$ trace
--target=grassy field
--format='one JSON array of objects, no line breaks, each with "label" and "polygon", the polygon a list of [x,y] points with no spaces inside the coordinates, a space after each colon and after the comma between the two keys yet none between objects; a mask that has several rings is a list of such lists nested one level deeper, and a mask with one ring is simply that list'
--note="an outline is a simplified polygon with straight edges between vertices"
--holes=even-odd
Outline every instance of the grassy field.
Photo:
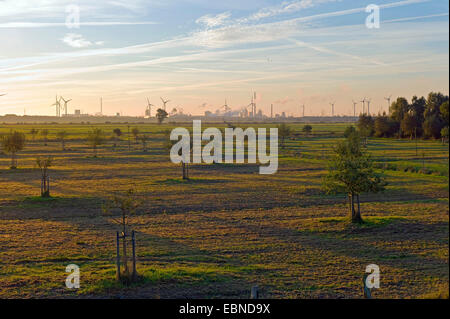
[{"label": "grassy field", "polygon": [[[301,132],[302,125],[291,124],[294,133],[281,153],[278,174],[260,176],[256,164],[190,164],[190,181],[181,180],[181,166],[170,163],[164,139],[164,132],[175,127],[168,125],[131,125],[149,134],[148,153],[130,137],[131,150],[128,146],[126,125],[97,125],[111,137],[113,128],[119,128],[125,133],[115,150],[111,140],[100,147],[98,157],[94,157],[85,140],[91,125],[55,125],[1,125],[0,134],[15,130],[28,133],[33,128],[50,130],[46,147],[39,134],[34,142],[27,133],[27,147],[19,154],[19,169],[9,170],[10,158],[0,153],[0,298],[111,297],[166,298],[248,298],[252,285],[259,284],[263,298],[362,298],[362,277],[368,264],[380,265],[381,287],[373,291],[374,298],[417,298],[434,297],[448,289],[449,277],[448,252],[449,225],[448,146],[436,141],[418,141],[370,138],[367,147],[389,184],[385,193],[361,195],[364,225],[349,224],[345,196],[324,195],[320,182],[326,171],[326,162],[347,125],[340,124],[313,124],[313,133],[308,137]],[[142,211],[131,222],[137,234],[138,271],[143,277],[139,283],[126,287],[115,282],[115,234],[117,227],[109,218],[102,215],[101,204],[114,192],[123,192],[133,186],[144,201]],[[52,199],[39,199],[40,174],[35,165],[36,156],[53,155],[54,163],[50,170]],[[81,287],[78,291],[65,288],[65,267],[72,263],[80,265]],[[56,131],[68,131],[65,152],[56,138]],[[256,127],[269,127],[262,123]]]}]

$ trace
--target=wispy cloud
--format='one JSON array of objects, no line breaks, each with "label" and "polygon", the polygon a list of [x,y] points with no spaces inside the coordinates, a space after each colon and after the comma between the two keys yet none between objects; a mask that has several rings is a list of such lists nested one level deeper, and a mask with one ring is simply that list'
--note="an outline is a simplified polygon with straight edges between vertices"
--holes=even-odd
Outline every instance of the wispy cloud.
[{"label": "wispy cloud", "polygon": [[287,14],[297,12],[301,10],[313,7],[324,3],[331,2],[342,1],[340,0],[298,0],[294,1],[284,2],[279,5],[267,7],[262,9],[246,18],[239,20],[243,22],[250,21],[255,21],[283,14]]},{"label": "wispy cloud", "polygon": [[[66,23],[48,22],[8,22],[6,23],[0,23],[0,28],[5,28],[3,29],[10,28],[39,28],[62,27],[67,27]],[[79,25],[80,27],[87,26],[119,26],[124,25],[122,26],[145,25],[154,25],[158,23],[149,21],[145,22],[126,22],[114,21],[104,22],[98,21],[100,22],[80,22]]]},{"label": "wispy cloud", "polygon": [[[347,102],[339,90],[349,84],[355,92],[367,88],[373,89],[369,94],[387,86],[401,95],[405,87],[409,92],[416,88],[409,79],[423,78],[423,91],[437,83],[448,84],[448,39],[448,20],[437,17],[449,16],[445,6],[414,5],[430,0],[382,1],[382,27],[378,30],[369,30],[364,26],[366,1],[343,1],[338,5],[318,5],[341,0],[277,0],[279,4],[251,11],[238,8],[222,3],[212,5],[205,0],[179,0],[171,4],[174,13],[163,10],[157,11],[158,15],[140,15],[145,1],[131,0],[124,5],[117,0],[78,1],[89,18],[82,15],[81,26],[102,26],[131,25],[123,28],[82,29],[78,31],[64,31],[64,5],[74,0],[37,0],[36,8],[30,5],[31,1],[19,0],[0,0],[0,32],[8,34],[8,28],[38,28],[39,30],[16,31],[18,44],[4,43],[0,62],[0,85],[9,95],[0,99],[0,105],[17,105],[17,110],[41,105],[42,113],[49,112],[49,98],[56,92],[73,97],[77,106],[87,109],[99,95],[106,97],[119,109],[125,104],[132,105],[130,112],[137,110],[143,95],[156,99],[162,94],[167,94],[177,105],[202,111],[223,103],[225,94],[234,105],[244,105],[249,91],[263,92],[264,97],[259,104],[262,109],[274,101],[287,110],[295,105],[297,91],[302,88],[309,108],[316,107],[320,110],[320,101],[307,100],[307,96],[327,96],[331,96],[343,105]],[[202,12],[192,18],[192,11],[187,14],[181,12],[186,4],[198,6]],[[162,24],[150,28],[132,26],[151,22],[126,22],[154,19]],[[3,14],[3,2],[16,6],[14,16]],[[30,49],[29,36],[41,36],[39,44]],[[70,50],[54,43],[55,38],[74,49]],[[22,4],[27,7],[22,17],[18,9]],[[111,47],[97,47],[103,44],[103,40]],[[204,11],[208,6],[213,11]]]},{"label": "wispy cloud", "polygon": [[[74,48],[85,48],[95,44],[90,41],[84,38],[83,35],[74,33],[67,33],[61,40],[68,45]],[[103,45],[104,41],[98,41],[94,43],[97,45]]]},{"label": "wispy cloud", "polygon": [[[366,7],[355,8],[328,12],[312,15],[288,19],[280,21],[267,23],[245,24],[250,20],[252,16],[234,21],[225,26],[213,29],[202,30],[192,33],[192,38],[195,43],[202,46],[215,48],[244,43],[259,43],[280,40],[304,33],[309,31],[306,24],[312,21],[361,13],[365,12]],[[383,9],[391,8],[426,2],[431,0],[405,0],[384,4],[379,7]],[[334,1],[338,0],[305,0],[303,5],[297,4],[296,8],[309,5],[311,6],[318,3]],[[277,10],[263,9],[273,14],[287,9],[282,9],[290,6],[286,3]]]},{"label": "wispy cloud", "polygon": [[[120,8],[136,14],[144,12],[150,1],[140,0],[128,0],[125,2],[106,0],[99,0],[95,1],[87,0],[78,0],[76,1],[70,0],[3,0],[0,3],[0,17],[18,17],[22,19],[37,18],[44,18],[51,19],[63,17],[66,14],[65,9],[67,5],[75,5],[79,6],[84,17],[97,16],[107,11],[110,17],[114,17],[113,8]],[[161,1],[151,1],[156,3]]]},{"label": "wispy cloud", "polygon": [[210,28],[216,27],[224,25],[227,19],[230,18],[231,14],[230,12],[226,12],[216,15],[206,15],[199,18],[196,21],[197,24],[200,24]]}]

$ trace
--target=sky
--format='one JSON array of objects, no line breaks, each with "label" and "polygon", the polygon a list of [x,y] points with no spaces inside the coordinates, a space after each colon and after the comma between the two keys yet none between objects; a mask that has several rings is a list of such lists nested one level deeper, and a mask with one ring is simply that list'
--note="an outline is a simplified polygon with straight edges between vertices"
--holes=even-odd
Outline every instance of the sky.
[{"label": "sky", "polygon": [[[222,1],[200,0],[96,0],[0,0],[0,96],[0,114],[55,115],[55,95],[73,100],[68,103],[69,114],[76,109],[92,114],[100,111],[100,97],[102,97],[104,114],[113,115],[120,111],[123,115],[144,116],[148,98],[155,107],[162,107],[161,97],[170,101],[167,105],[168,111],[174,108],[187,114],[198,115],[221,108],[225,102],[232,110],[242,110],[251,102],[252,92],[256,92],[257,108],[269,115],[271,103],[276,113],[298,116],[302,114],[301,105],[305,104],[305,115],[331,115],[331,103],[335,103],[335,115],[353,115],[353,101],[357,102],[357,113],[362,110],[362,98],[371,99],[371,113],[387,110],[388,104],[385,97],[425,95],[432,90],[448,94],[449,80],[449,4],[447,0],[285,0],[234,0]],[[365,9],[370,3],[380,7],[380,28],[368,28],[365,21],[371,13]],[[75,23],[78,11],[80,24]]]}]

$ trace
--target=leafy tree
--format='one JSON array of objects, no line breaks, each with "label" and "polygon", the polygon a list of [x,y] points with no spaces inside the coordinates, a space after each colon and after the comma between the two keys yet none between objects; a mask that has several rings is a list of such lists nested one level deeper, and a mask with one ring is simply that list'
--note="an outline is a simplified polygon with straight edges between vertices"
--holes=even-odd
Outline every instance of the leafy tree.
[{"label": "leafy tree", "polygon": [[284,123],[281,124],[277,126],[278,130],[278,134],[280,138],[281,136],[281,147],[284,148],[285,146],[285,139],[289,137],[291,134],[291,128]]},{"label": "leafy tree", "polygon": [[394,120],[390,118],[384,113],[381,115],[379,115],[375,118],[374,123],[374,135],[377,137],[391,137],[395,135],[395,134],[398,130],[399,124]]},{"label": "leafy tree", "polygon": [[164,110],[160,108],[160,109],[157,110],[156,117],[158,121],[159,125],[160,123],[161,125],[164,120],[164,119],[168,117],[168,113]]},{"label": "leafy tree", "polygon": [[401,123],[402,120],[405,114],[408,112],[409,108],[409,104],[406,98],[402,97],[398,97],[396,101],[391,104],[390,109],[391,118],[395,120],[396,122]]},{"label": "leafy tree", "polygon": [[347,138],[351,135],[356,133],[356,130],[354,126],[352,125],[351,125],[347,127],[344,132],[344,137]]},{"label": "leafy tree", "polygon": [[443,103],[448,102],[449,98],[450,97],[446,96],[439,92],[438,93],[432,92],[430,92],[427,98],[425,113],[424,111],[425,118],[431,117],[433,115],[439,115],[440,113],[440,108]]},{"label": "leafy tree", "polygon": [[135,139],[135,143],[137,144],[138,143],[138,139],[139,135],[140,132],[138,128],[133,128],[131,132],[133,135]]},{"label": "leafy tree", "polygon": [[102,130],[98,128],[97,128],[92,129],[88,134],[88,142],[93,148],[94,157],[97,157],[97,147],[100,145],[104,144],[105,140],[105,136],[103,131]]},{"label": "leafy tree", "polygon": [[[323,181],[323,187],[327,193],[346,193],[348,197],[351,216],[351,222],[360,223],[363,221],[361,216],[360,205],[360,194],[367,192],[377,193],[383,190],[386,184],[385,180],[378,174],[374,171],[373,162],[370,157],[361,147],[361,137],[356,133],[351,135],[346,139],[338,144],[334,149],[335,154],[328,164],[328,172]],[[355,201],[356,200],[357,207],[355,210]]]},{"label": "leafy tree", "polygon": [[47,129],[43,129],[40,131],[40,135],[44,138],[44,145],[47,146],[47,139],[49,132]]},{"label": "leafy tree", "polygon": [[10,168],[12,169],[16,169],[17,167],[17,160],[16,156],[17,152],[21,151],[25,147],[25,143],[26,139],[25,134],[15,131],[14,132],[10,132],[10,133],[3,136],[2,135],[1,144],[3,149],[5,153],[10,154],[11,154],[11,164]]},{"label": "leafy tree", "polygon": [[39,133],[39,130],[38,130],[34,128],[30,130],[30,134],[32,135],[32,139],[33,141],[35,140],[35,136]]},{"label": "leafy tree", "polygon": [[443,103],[442,104],[440,107],[440,113],[441,117],[444,122],[446,126],[449,126],[449,101],[447,101]]},{"label": "leafy tree", "polygon": [[441,131],[442,142],[446,142],[447,141],[448,143],[449,139],[449,126],[445,126],[447,127],[444,127]]},{"label": "leafy tree", "polygon": [[364,143],[367,144],[367,138],[374,135],[374,120],[371,115],[365,114],[361,114],[358,121],[358,128],[360,133],[363,138],[364,136]]},{"label": "leafy tree", "polygon": [[443,125],[443,121],[440,117],[439,114],[431,114],[433,115],[426,116],[425,123],[424,121],[423,128],[425,137],[439,139],[441,136],[441,131],[444,126]]},{"label": "leafy tree", "polygon": [[60,131],[56,133],[57,138],[59,139],[62,145],[62,149],[64,152],[65,148],[65,139],[67,138],[68,134],[67,132],[63,130],[64,131]]},{"label": "leafy tree", "polygon": [[426,100],[424,97],[418,98],[417,96],[413,96],[410,106],[410,108],[409,112],[415,119],[416,125],[415,130],[417,131],[417,135],[420,136],[422,135],[422,127],[424,120],[424,114],[426,107]]},{"label": "leafy tree", "polygon": [[308,124],[306,125],[304,125],[302,129],[302,131],[308,135],[312,132],[312,126]]},{"label": "leafy tree", "polygon": [[409,105],[408,100],[402,97],[398,97],[396,101],[392,103],[390,107],[390,111],[391,117],[394,121],[398,123],[399,127],[398,133],[400,139],[402,135],[400,124],[402,121],[405,115],[409,110]]},{"label": "leafy tree", "polygon": [[417,132],[417,127],[418,129],[420,123],[418,121],[417,117],[410,113],[407,113],[402,120],[401,125],[401,129],[404,134],[412,139],[415,135]]},{"label": "leafy tree", "polygon": [[45,158],[38,157],[36,160],[36,164],[41,171],[41,197],[50,197],[50,185],[48,173],[48,169],[52,164],[54,159],[50,156]]},{"label": "leafy tree", "polygon": [[[444,128],[446,124],[446,120],[441,117],[441,106],[446,102],[448,102],[449,98],[441,93],[430,92],[427,99],[425,113],[424,111],[425,119],[423,124],[423,128],[425,137],[440,138],[442,128]],[[445,104],[443,108],[445,114]]]}]

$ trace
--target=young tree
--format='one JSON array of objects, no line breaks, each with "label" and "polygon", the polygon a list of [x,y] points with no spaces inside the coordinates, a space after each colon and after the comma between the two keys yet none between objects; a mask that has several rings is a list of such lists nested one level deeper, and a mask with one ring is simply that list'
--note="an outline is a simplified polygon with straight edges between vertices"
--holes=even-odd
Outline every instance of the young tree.
[{"label": "young tree", "polygon": [[56,134],[57,137],[61,143],[62,149],[64,152],[65,150],[65,141],[68,135],[68,133],[66,131],[62,130],[63,131],[58,131]]},{"label": "young tree", "polygon": [[159,124],[163,124],[161,123],[165,120],[164,119],[168,117],[168,113],[164,110],[162,109],[158,109],[156,114],[156,118],[157,118]]},{"label": "young tree", "polygon": [[10,168],[12,169],[16,169],[17,167],[17,160],[16,156],[17,152],[21,151],[25,147],[25,143],[26,139],[25,134],[15,131],[14,132],[10,132],[10,133],[3,136],[2,136],[1,140],[1,144],[3,149],[5,153],[10,154],[11,154],[11,164]]},{"label": "young tree", "polygon": [[138,139],[139,135],[140,132],[138,128],[133,128],[131,132],[133,135],[135,139],[135,143],[137,144],[138,143]]},{"label": "young tree", "polygon": [[[345,140],[339,143],[334,150],[335,155],[328,165],[328,172],[323,181],[323,187],[327,193],[346,193],[348,197],[351,216],[351,221],[355,223],[360,223],[363,221],[361,216],[360,205],[360,194],[366,192],[372,192],[376,193],[384,190],[386,183],[384,179],[374,171],[373,163],[369,155],[362,150],[361,143],[361,137],[356,133],[351,135]],[[355,210],[355,201],[356,200],[357,207]]]},{"label": "young tree", "polygon": [[93,148],[94,157],[97,157],[97,147],[105,142],[105,138],[104,133],[101,129],[97,128],[92,129],[88,134],[88,142]]},{"label": "young tree", "polygon": [[122,135],[122,131],[118,128],[115,128],[113,131],[114,137],[114,141],[113,148],[115,149],[117,145],[117,143]]},{"label": "young tree", "polygon": [[[172,147],[178,141],[174,141],[170,140],[170,132],[171,131],[167,130],[165,132],[165,147],[169,152],[169,154]],[[182,161],[181,163],[182,171],[182,179],[185,180],[189,180],[189,163],[186,163]],[[193,141],[191,137],[190,142],[190,149],[192,153],[192,151]],[[181,157],[181,150],[180,148],[179,154]],[[189,158],[191,155],[192,154],[189,154]]]},{"label": "young tree", "polygon": [[304,125],[302,129],[303,132],[306,133],[307,136],[309,136],[309,135],[312,131],[312,126],[308,124],[306,125]]},{"label": "young tree", "polygon": [[35,137],[39,132],[40,131],[34,128],[30,130],[30,133],[32,136],[33,143],[35,139]]},{"label": "young tree", "polygon": [[[127,245],[127,241],[126,239],[129,235],[129,226],[131,217],[134,216],[141,203],[136,194],[135,190],[129,189],[125,194],[121,194],[112,196],[108,202],[103,205],[102,209],[105,216],[111,216],[114,223],[120,226],[122,240],[123,258],[124,272],[127,280],[130,276],[128,264]],[[133,274],[134,276],[137,274]],[[117,217],[115,216],[120,215]]]},{"label": "young tree", "polygon": [[149,136],[146,134],[141,134],[143,135],[139,135],[138,138],[141,141],[143,149],[143,152],[147,152],[147,141],[149,140]]},{"label": "young tree", "polygon": [[36,160],[36,164],[41,171],[41,197],[50,197],[50,183],[48,173],[48,168],[52,165],[53,159],[50,155],[49,157],[44,158],[38,157]]},{"label": "young tree", "polygon": [[278,134],[280,138],[281,137],[281,146],[284,150],[285,144],[285,139],[289,137],[291,134],[292,133],[291,128],[284,123],[281,124],[277,126],[278,130]]},{"label": "young tree", "polygon": [[47,139],[49,132],[47,129],[43,129],[40,131],[40,135],[44,138],[44,145],[47,146]]},{"label": "young tree", "polygon": [[118,139],[122,134],[122,132],[120,128],[115,128],[113,131],[114,135],[117,136]]}]

